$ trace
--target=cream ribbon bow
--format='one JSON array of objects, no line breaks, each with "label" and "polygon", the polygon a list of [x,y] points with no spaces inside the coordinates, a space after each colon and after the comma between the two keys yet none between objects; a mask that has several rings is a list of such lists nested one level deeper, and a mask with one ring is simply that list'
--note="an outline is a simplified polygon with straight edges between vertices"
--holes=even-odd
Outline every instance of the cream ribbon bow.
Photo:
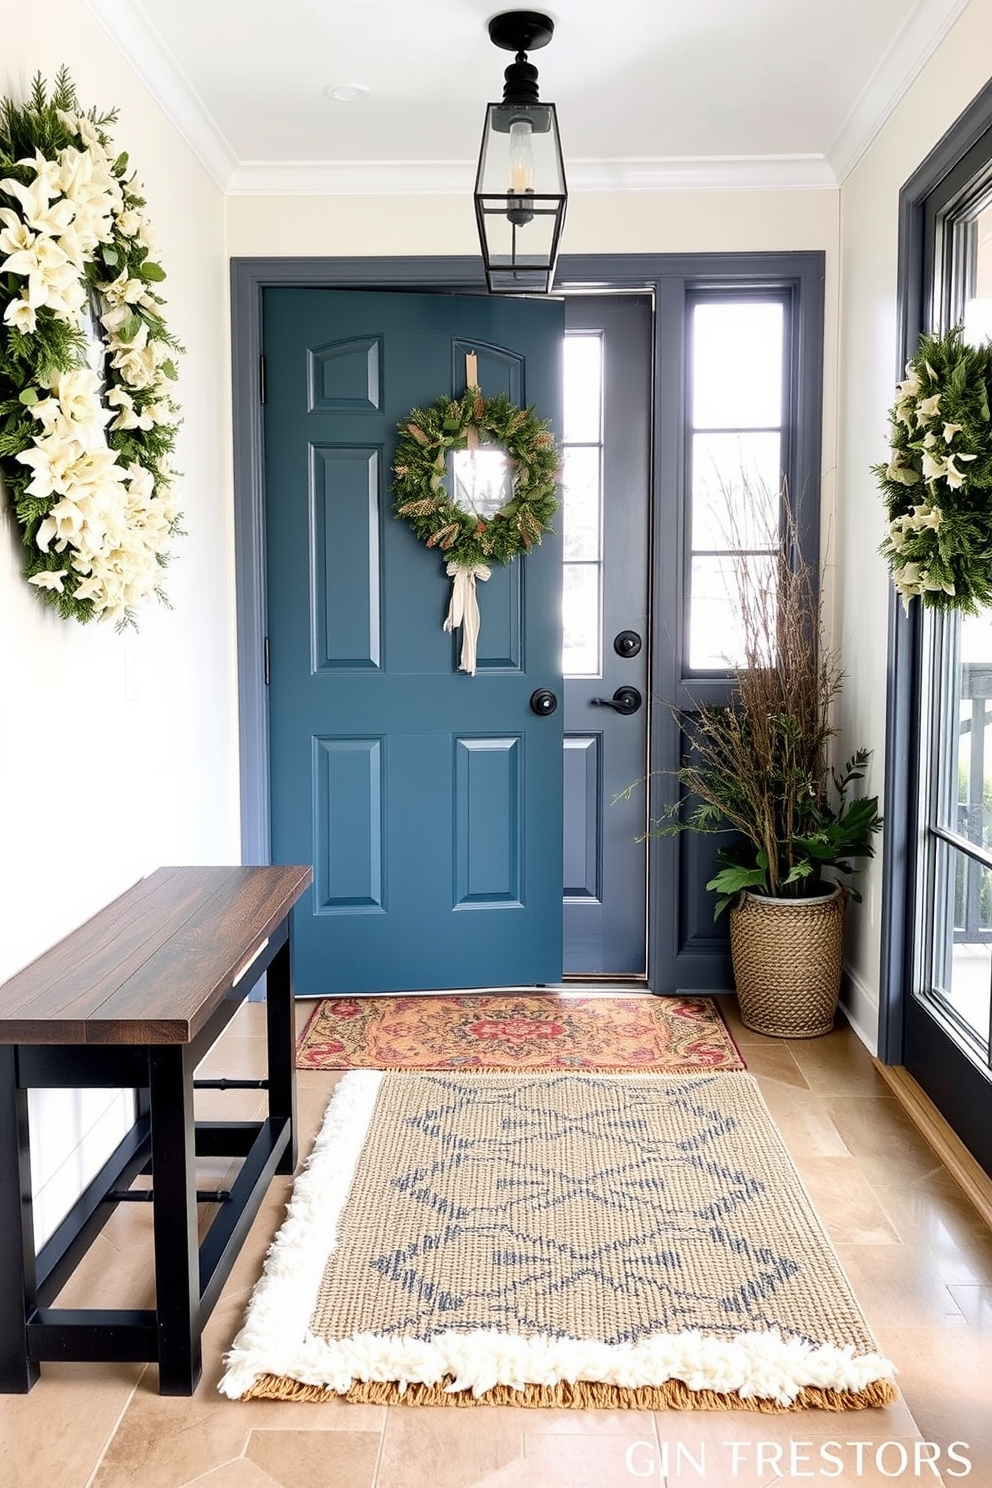
[{"label": "cream ribbon bow", "polygon": [[444,631],[452,631],[460,626],[462,630],[462,643],[459,669],[471,675],[476,674],[477,642],[481,624],[481,618],[476,593],[476,580],[487,581],[491,575],[491,569],[483,563],[468,567],[450,561],[447,565],[447,574],[452,580],[452,589],[448,613],[443,625]]}]

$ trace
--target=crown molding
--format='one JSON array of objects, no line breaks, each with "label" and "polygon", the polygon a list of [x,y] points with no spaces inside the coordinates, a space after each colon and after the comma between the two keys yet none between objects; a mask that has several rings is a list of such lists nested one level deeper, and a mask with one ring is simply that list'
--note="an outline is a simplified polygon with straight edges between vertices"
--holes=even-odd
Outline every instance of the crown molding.
[{"label": "crown molding", "polygon": [[236,156],[186,77],[160,38],[126,0],[83,0],[84,5],[125,59],[219,187],[225,191],[238,164]]},{"label": "crown molding", "polygon": [[[569,193],[610,193],[742,190],[836,189],[838,183],[829,163],[820,155],[771,157],[699,157],[568,162],[567,169]],[[472,190],[476,163],[468,161],[431,161],[268,162],[243,162],[234,169],[225,189],[232,195],[398,196],[467,194]]]},{"label": "crown molding", "polygon": [[849,176],[924,67],[971,0],[919,0],[859,96],[827,152],[827,157],[840,184]]}]

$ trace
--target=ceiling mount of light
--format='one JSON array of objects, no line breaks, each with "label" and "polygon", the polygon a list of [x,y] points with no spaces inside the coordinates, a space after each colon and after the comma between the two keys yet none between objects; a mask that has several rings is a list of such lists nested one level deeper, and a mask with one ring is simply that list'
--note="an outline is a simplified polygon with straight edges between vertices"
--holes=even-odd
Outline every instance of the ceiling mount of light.
[{"label": "ceiling mount of light", "polygon": [[474,198],[487,285],[491,293],[549,293],[552,287],[567,197],[563,162],[554,103],[540,103],[537,68],[527,60],[527,53],[547,45],[554,33],[554,21],[542,13],[522,11],[501,13],[488,22],[489,37],[497,47],[517,53],[514,62],[506,67],[503,100],[487,106]]}]

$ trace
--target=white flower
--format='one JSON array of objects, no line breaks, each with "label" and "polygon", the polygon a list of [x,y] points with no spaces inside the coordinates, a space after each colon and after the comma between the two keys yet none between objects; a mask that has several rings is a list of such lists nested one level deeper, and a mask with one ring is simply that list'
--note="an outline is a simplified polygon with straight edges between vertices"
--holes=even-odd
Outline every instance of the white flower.
[{"label": "white flower", "polygon": [[138,242],[151,254],[156,252],[158,245],[157,235],[152,225],[147,219],[143,218],[137,234]]},{"label": "white flower", "polygon": [[958,489],[964,484],[967,478],[967,472],[959,471],[955,465],[954,461],[962,461],[969,462],[976,459],[977,455],[956,452],[949,455],[946,462],[945,477],[949,486],[953,489]]},{"label": "white flower", "polygon": [[943,428],[943,438],[946,443],[950,444],[954,436],[961,431],[963,426],[959,424],[950,422],[945,422]]},{"label": "white flower", "polygon": [[79,367],[58,374],[49,384],[66,416],[78,422],[89,422],[100,407],[100,379],[94,371],[87,367]]},{"label": "white flower", "polygon": [[63,592],[63,581],[69,570],[63,569],[56,571],[47,571],[31,576],[28,582],[42,588]]},{"label": "white flower", "polygon": [[922,425],[925,420],[938,416],[940,405],[940,394],[934,394],[926,398],[919,400],[917,406],[917,426]]},{"label": "white flower", "polygon": [[[180,517],[168,486],[171,471],[166,457],[144,453],[125,468],[108,442],[106,428],[136,430],[136,438],[175,419],[169,380],[161,369],[173,353],[161,336],[161,301],[146,281],[123,270],[99,284],[105,349],[117,374],[103,397],[99,363],[64,368],[42,378],[40,349],[28,364],[22,386],[35,387],[40,395],[17,416],[35,431],[32,443],[15,457],[29,470],[27,493],[45,505],[34,535],[37,552],[65,554],[65,567],[30,576],[36,587],[65,594],[64,579],[73,574],[72,601],[102,616],[128,618],[133,608],[161,588],[161,557]],[[5,307],[4,322],[27,336],[37,331],[39,310],[46,309],[75,329],[86,330],[87,275],[99,268],[98,245],[120,239],[154,250],[154,237],[142,211],[140,187],[133,177],[126,185],[114,175],[114,164],[91,119],[62,110],[59,117],[78,143],[59,151],[54,161],[39,152],[18,162],[34,179],[0,181],[0,188],[17,206],[0,206],[0,271],[21,278],[21,293]],[[120,334],[133,323],[138,329],[128,342]]]},{"label": "white flower", "polygon": [[78,275],[82,276],[85,270],[89,250],[85,247],[78,230],[79,224],[75,221],[61,233],[57,240],[58,246],[75,269]]},{"label": "white flower", "polygon": [[170,354],[161,342],[148,342],[148,326],[143,322],[133,342],[120,344],[112,355],[112,365],[119,371],[122,378],[131,388],[140,389],[152,388],[158,385],[158,367]]},{"label": "white flower", "polygon": [[139,301],[145,293],[145,285],[142,280],[129,278],[125,268],[113,281],[99,284],[99,288],[111,306],[132,305]]},{"label": "white flower", "polygon": [[942,520],[942,513],[938,507],[925,504],[912,507],[912,525],[915,529],[930,528],[935,530],[940,524]]},{"label": "white flower", "polygon": [[922,472],[924,479],[928,481],[941,478],[947,473],[948,461],[954,457],[952,455],[946,458],[936,457],[925,449],[922,455]]},{"label": "white flower", "polygon": [[0,219],[5,225],[0,234],[0,251],[6,254],[10,254],[29,249],[34,241],[34,234],[26,223],[12,209],[1,209]]},{"label": "white flower", "polygon": [[37,320],[36,311],[27,298],[25,290],[20,298],[11,300],[4,313],[4,322],[14,327],[25,335],[33,333],[36,328]]},{"label": "white flower", "polygon": [[105,158],[105,152],[98,133],[91,121],[84,116],[58,110],[58,116],[67,129],[81,139],[88,149],[95,155],[101,158]]},{"label": "white flower", "polygon": [[71,323],[85,301],[86,295],[75,268],[60,247],[50,236],[38,235],[31,247],[9,255],[4,265],[5,271],[27,277],[27,287],[25,297],[32,308],[37,309],[47,306],[61,319]]}]

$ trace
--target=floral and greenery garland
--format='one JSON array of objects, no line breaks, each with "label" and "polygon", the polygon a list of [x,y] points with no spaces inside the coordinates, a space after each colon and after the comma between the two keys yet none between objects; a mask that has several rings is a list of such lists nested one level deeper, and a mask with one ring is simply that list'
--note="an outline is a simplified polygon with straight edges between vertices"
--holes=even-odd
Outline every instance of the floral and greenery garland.
[{"label": "floral and greenery garland", "polygon": [[63,68],[48,99],[45,81],[36,76],[27,104],[0,103],[0,468],[23,533],[27,581],[65,617],[133,623],[135,608],[152,595],[164,600],[161,581],[169,543],[181,530],[170,481],[178,411],[172,396],[179,344],[165,326],[157,285],[166,275],[153,256],[155,245],[142,194],[125,154],[115,154],[107,130],[117,113],[82,112],[73,85]]},{"label": "floral and greenery garland", "polygon": [[892,447],[889,462],[872,467],[884,495],[889,530],[880,550],[889,564],[894,583],[906,608],[917,595],[926,607],[974,614],[992,603],[992,422],[990,418],[990,388],[992,384],[992,345],[975,348],[965,345],[960,326],[942,336],[924,336],[906,371],[906,379],[897,385],[897,399],[890,413]]},{"label": "floral and greenery garland", "polygon": [[[426,409],[415,408],[399,426],[400,436],[394,467],[395,514],[409,522],[415,534],[430,548],[437,548],[449,562],[465,569],[491,563],[504,564],[540,542],[559,506],[557,495],[559,455],[547,422],[537,419],[533,410],[514,406],[503,394],[485,398],[478,387],[469,387],[460,399],[440,398]],[[463,510],[452,499],[447,486],[447,458],[450,451],[467,448],[474,440],[480,445],[500,445],[509,456],[513,495],[491,518]]]}]

